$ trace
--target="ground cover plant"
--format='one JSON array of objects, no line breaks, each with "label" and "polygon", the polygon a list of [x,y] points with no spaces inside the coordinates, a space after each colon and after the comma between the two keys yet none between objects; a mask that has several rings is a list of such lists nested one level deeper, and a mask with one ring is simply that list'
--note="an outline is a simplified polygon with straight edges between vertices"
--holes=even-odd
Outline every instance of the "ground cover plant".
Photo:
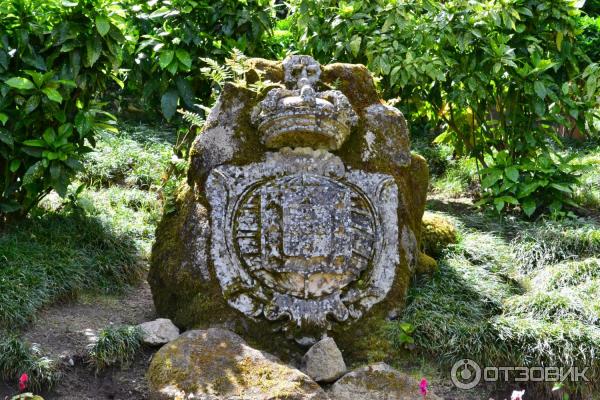
[{"label": "ground cover plant", "polygon": [[[600,226],[596,220],[582,218],[571,221],[554,222],[541,220],[533,224],[517,219],[501,220],[475,211],[471,203],[457,202],[448,197],[436,198],[428,205],[434,212],[452,219],[459,228],[461,241],[456,245],[450,246],[439,260],[439,271],[432,276],[421,276],[410,291],[407,309],[400,323],[408,324],[414,329],[411,334],[417,353],[428,354],[449,368],[456,360],[467,358],[475,360],[482,365],[576,366],[589,367],[588,376],[591,382],[563,386],[561,390],[574,398],[588,398],[598,390],[600,334],[599,315],[599,282]],[[551,395],[552,384],[530,390],[542,399]],[[404,348],[402,336],[396,336],[397,328],[391,326],[392,337],[398,350]]]},{"label": "ground cover plant", "polygon": [[137,326],[119,326],[117,327],[109,327],[101,330],[98,334],[97,340],[88,347],[88,354],[90,363],[94,365],[97,372],[110,366],[117,365],[124,367],[130,364],[141,346],[142,342],[142,332]]}]

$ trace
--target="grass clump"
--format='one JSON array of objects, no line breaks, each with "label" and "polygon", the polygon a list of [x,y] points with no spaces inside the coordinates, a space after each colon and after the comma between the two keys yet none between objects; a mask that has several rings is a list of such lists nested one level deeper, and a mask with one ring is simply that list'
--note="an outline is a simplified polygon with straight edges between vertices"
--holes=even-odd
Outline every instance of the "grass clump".
[{"label": "grass clump", "polygon": [[14,329],[30,321],[40,308],[62,297],[71,296],[82,290],[94,290],[112,292],[135,282],[141,278],[144,268],[140,261],[138,248],[127,232],[120,232],[96,218],[88,216],[80,211],[46,211],[42,216],[29,218],[8,228],[0,236],[0,317],[0,327]]},{"label": "grass clump", "polygon": [[539,223],[518,233],[512,243],[515,250],[516,257],[522,273],[528,273],[539,268],[564,261],[581,259],[600,255],[600,226],[589,221],[575,220],[577,221],[564,220],[559,223],[550,221]]},{"label": "grass clump", "polygon": [[438,194],[442,194],[449,197],[459,197],[477,193],[478,181],[476,164],[474,159],[464,158],[458,158],[451,161],[445,171],[440,176],[432,178],[431,185],[434,193]]},{"label": "grass clump", "polygon": [[43,356],[38,346],[34,344],[30,345],[24,342],[14,335],[4,335],[0,333],[0,379],[10,382],[16,382],[21,374],[27,373],[29,378],[28,388],[36,391],[42,388],[49,388],[56,384],[60,378],[59,370],[55,362],[47,357]]},{"label": "grass clump", "polygon": [[98,334],[97,340],[88,347],[88,356],[91,364],[94,365],[97,371],[101,370],[108,367],[117,365],[123,367],[130,365],[141,346],[142,342],[142,333],[140,328],[136,326],[126,325],[117,327],[109,327],[101,330]]},{"label": "grass clump", "polygon": [[600,259],[596,258],[589,258],[579,261],[573,261],[550,265],[536,271],[531,277],[531,285],[535,287],[551,290],[566,287],[578,286],[600,278]]},{"label": "grass clump", "polygon": [[[585,224],[573,222],[540,222],[526,226],[518,223],[504,229],[498,223],[487,226],[471,218],[458,220],[461,242],[447,250],[439,262],[440,269],[431,277],[421,275],[410,290],[402,321],[414,326],[413,338],[418,351],[433,357],[444,365],[449,366],[459,359],[469,358],[488,366],[526,366],[589,367],[587,375],[591,382],[567,383],[566,390],[576,398],[587,398],[600,387],[600,268],[598,258],[589,257],[600,253],[600,229],[589,221]],[[395,347],[402,348],[401,339],[392,337]]]},{"label": "grass clump", "polygon": [[126,188],[119,186],[113,186],[106,188],[90,189],[83,191],[77,201],[77,206],[81,208],[87,216],[100,220],[104,225],[109,226],[119,235],[125,235],[132,240],[140,251],[143,258],[147,258],[154,238],[155,228],[162,214],[162,206],[158,194],[134,188]]}]

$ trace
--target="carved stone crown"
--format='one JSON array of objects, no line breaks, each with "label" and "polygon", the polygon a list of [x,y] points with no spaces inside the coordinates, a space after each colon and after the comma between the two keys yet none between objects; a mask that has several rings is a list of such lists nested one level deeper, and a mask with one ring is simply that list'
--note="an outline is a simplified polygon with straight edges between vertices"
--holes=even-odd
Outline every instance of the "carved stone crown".
[{"label": "carved stone crown", "polygon": [[295,55],[287,58],[283,61],[286,88],[277,88],[271,90],[253,112],[252,121],[257,125],[266,146],[270,148],[295,147],[308,147],[334,150],[339,148],[349,135],[351,127],[355,125],[358,119],[346,96],[338,90],[316,91],[315,86],[319,82],[321,70],[320,66],[312,57]]}]

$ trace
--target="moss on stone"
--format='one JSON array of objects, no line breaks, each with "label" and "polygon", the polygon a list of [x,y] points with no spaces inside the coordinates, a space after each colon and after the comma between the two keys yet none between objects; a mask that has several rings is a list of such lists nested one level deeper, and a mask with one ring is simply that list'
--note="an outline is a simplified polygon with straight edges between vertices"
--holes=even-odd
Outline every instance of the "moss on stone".
[{"label": "moss on stone", "polygon": [[458,239],[458,234],[456,228],[450,220],[443,216],[427,212],[423,215],[422,222],[422,236],[421,240],[422,250],[426,253],[434,257],[439,257],[448,245],[457,243]]},{"label": "moss on stone", "polygon": [[319,393],[323,394],[318,385],[300,372],[284,364],[269,354],[260,353],[246,345],[239,336],[221,329],[213,329],[206,331],[190,331],[160,349],[154,356],[147,373],[148,382],[152,393],[156,393],[167,387],[176,388],[178,394],[213,395],[219,398],[227,398],[252,395],[261,398],[300,399],[312,394],[317,399]]},{"label": "moss on stone", "polygon": [[[158,313],[169,317],[181,328],[204,328],[217,325],[224,326],[244,336],[252,346],[272,352],[285,360],[296,359],[306,351],[279,331],[277,323],[264,320],[256,321],[246,317],[229,306],[224,299],[210,259],[206,253],[206,267],[210,274],[210,279],[206,279],[197,268],[191,266],[190,261],[198,257],[190,246],[204,231],[192,229],[198,221],[209,222],[208,206],[203,190],[207,175],[211,168],[224,163],[242,165],[262,160],[267,150],[261,142],[257,129],[251,125],[250,112],[260,99],[250,89],[229,83],[224,88],[218,103],[208,119],[203,131],[196,139],[191,151],[188,185],[183,186],[177,199],[175,212],[164,217],[158,228],[152,258],[152,264],[149,279]],[[347,141],[336,153],[349,168],[392,175],[399,189],[398,219],[401,233],[404,226],[414,234],[417,241],[421,238],[421,219],[424,209],[429,176],[427,164],[421,156],[412,155],[409,165],[401,166],[384,156],[375,156],[364,162],[362,155],[366,134],[365,111],[370,105],[381,103],[371,75],[363,65],[333,64],[323,67],[322,80],[327,86],[334,86],[345,94],[359,116],[359,123],[352,131]],[[402,248],[393,286],[385,300],[376,305],[362,319],[350,324],[335,324],[331,333],[349,363],[360,363],[383,360],[393,351],[383,329],[389,311],[402,309],[414,269],[408,253]],[[283,82],[283,69],[280,62],[257,59],[250,59],[251,66],[255,73],[249,73],[246,79],[250,83],[258,77],[257,70],[262,71],[262,79],[277,82]],[[233,130],[232,154],[214,155],[208,141],[218,138],[218,131],[210,131],[222,123]],[[379,132],[376,140],[382,146],[385,142],[385,132]],[[409,143],[397,143],[403,150]],[[206,238],[207,252],[211,241]]]},{"label": "moss on stone", "polygon": [[438,266],[437,261],[433,258],[422,252],[419,252],[417,266],[417,273],[422,274],[432,274],[438,270]]}]

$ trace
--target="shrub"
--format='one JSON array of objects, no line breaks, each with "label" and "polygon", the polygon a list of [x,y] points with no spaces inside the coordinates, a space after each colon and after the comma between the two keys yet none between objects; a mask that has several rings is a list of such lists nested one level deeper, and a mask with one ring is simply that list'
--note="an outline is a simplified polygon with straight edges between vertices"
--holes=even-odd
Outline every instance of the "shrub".
[{"label": "shrub", "polygon": [[272,30],[275,22],[274,0],[249,0],[245,1],[229,0],[216,2],[204,0],[172,0],[174,1],[132,2],[130,7],[137,20],[139,39],[137,54],[128,77],[128,88],[134,93],[141,93],[146,106],[154,107],[159,105],[165,118],[170,121],[180,105],[192,110],[196,109],[196,97],[208,97],[211,90],[211,83],[198,72],[205,65],[201,58],[209,58],[222,61],[234,47],[249,55],[275,56],[278,52],[274,43],[270,46],[263,45],[265,39]]},{"label": "shrub", "polygon": [[142,335],[141,330],[135,326],[126,325],[117,327],[109,327],[101,330],[98,334],[97,340],[88,347],[88,355],[91,363],[95,366],[97,371],[113,365],[127,366],[132,362],[141,345]]},{"label": "shrub", "polygon": [[389,97],[401,96],[400,107],[413,118],[425,117],[434,124],[441,123],[447,128],[436,138],[436,142],[452,144],[457,155],[466,155],[478,161],[485,203],[493,203],[498,212],[512,206],[531,216],[539,207],[559,214],[565,204],[569,204],[577,172],[566,160],[555,154],[554,147],[562,142],[556,133],[557,126],[578,127],[582,133],[597,120],[596,97],[599,92],[600,68],[586,56],[579,38],[579,12],[574,2],[541,0],[468,1],[376,1],[294,0],[291,26],[301,52],[312,54],[323,62],[334,60],[364,63],[383,78],[382,86]]},{"label": "shrub", "polygon": [[70,178],[82,167],[80,159],[95,144],[94,135],[100,129],[113,129],[110,124],[112,117],[103,110],[98,98],[112,81],[121,82],[115,77],[123,56],[123,49],[126,44],[124,10],[108,0],[8,0],[0,3],[0,177],[0,218],[9,213],[25,214],[53,189],[65,196]]}]

